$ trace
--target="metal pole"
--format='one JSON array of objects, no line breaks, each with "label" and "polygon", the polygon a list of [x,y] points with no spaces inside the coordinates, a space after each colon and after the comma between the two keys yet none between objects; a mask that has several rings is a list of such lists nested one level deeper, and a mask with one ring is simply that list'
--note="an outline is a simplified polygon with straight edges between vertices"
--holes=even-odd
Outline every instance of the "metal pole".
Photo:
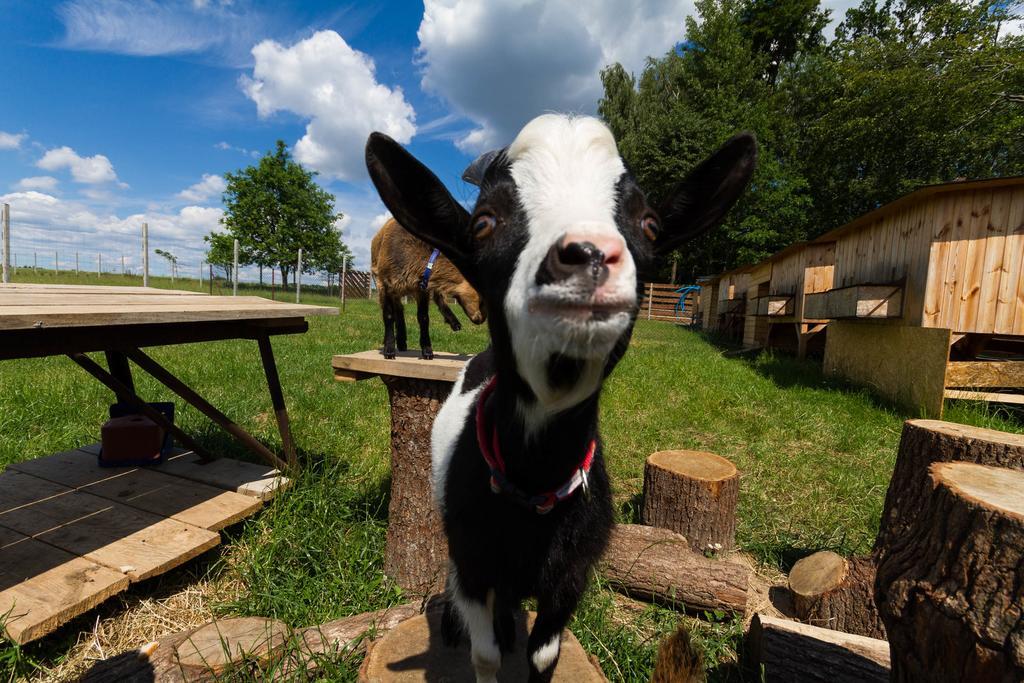
[{"label": "metal pole", "polygon": [[233,245],[233,268],[232,272],[233,280],[233,296],[237,296],[238,280],[239,245],[238,239],[235,239]]},{"label": "metal pole", "polygon": [[2,244],[2,273],[2,283],[9,283],[11,275],[10,268],[10,209],[9,204],[4,203],[2,213]]},{"label": "metal pole", "polygon": [[302,264],[302,249],[298,248],[298,255],[296,273],[296,303],[300,303],[301,299],[301,286]]},{"label": "metal pole", "polygon": [[143,287],[149,287],[149,260],[148,227],[148,223],[143,223],[142,228],[143,254]]},{"label": "metal pole", "polygon": [[272,286],[271,288],[272,300],[276,300],[276,269],[272,267],[271,269],[272,277]]},{"label": "metal pole", "polygon": [[342,307],[343,312],[345,309],[345,284],[347,269],[347,257],[343,257],[343,262],[341,275],[340,288],[340,295]]}]

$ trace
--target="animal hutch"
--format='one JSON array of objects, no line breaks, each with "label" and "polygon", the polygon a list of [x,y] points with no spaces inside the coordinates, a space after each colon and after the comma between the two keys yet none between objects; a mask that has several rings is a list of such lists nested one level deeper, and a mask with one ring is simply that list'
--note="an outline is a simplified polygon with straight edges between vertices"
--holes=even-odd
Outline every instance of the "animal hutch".
[{"label": "animal hutch", "polygon": [[[805,323],[828,321],[824,370],[872,386],[899,403],[919,409],[929,416],[941,416],[944,397],[1024,403],[1024,396],[1014,391],[1024,388],[1024,177],[938,184],[924,187],[826,234],[803,248],[817,250],[804,263],[820,260],[819,271],[804,269],[804,302],[799,314]],[[770,289],[783,291],[788,274],[780,259],[774,266]]]},{"label": "animal hutch", "polygon": [[749,280],[748,267],[743,267],[717,275],[703,278],[697,281],[702,286],[701,299],[701,315],[704,329],[734,340],[742,339],[743,332],[743,322],[746,309],[746,297]]}]

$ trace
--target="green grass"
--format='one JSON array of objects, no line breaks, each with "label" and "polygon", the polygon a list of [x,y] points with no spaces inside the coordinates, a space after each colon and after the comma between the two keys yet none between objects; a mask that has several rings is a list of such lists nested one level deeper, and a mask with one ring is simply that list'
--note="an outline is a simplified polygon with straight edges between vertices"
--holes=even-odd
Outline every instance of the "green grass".
[{"label": "green grass", "polygon": [[[787,569],[797,558],[823,548],[846,554],[867,552],[874,538],[903,420],[908,417],[864,391],[825,378],[815,363],[765,353],[752,360],[728,358],[700,334],[667,324],[639,321],[630,351],[607,383],[602,403],[602,430],[621,521],[635,521],[644,459],[653,451],[670,448],[708,449],[731,459],[742,472],[737,544],[768,569]],[[334,383],[330,368],[330,356],[374,347],[380,344],[381,323],[375,302],[351,301],[341,316],[311,319],[308,334],[275,338],[274,345],[296,440],[307,466],[294,488],[252,520],[228,531],[223,549],[201,561],[195,571],[242,582],[241,597],[214,606],[222,614],[271,616],[294,626],[305,626],[403,601],[400,590],[382,575],[388,489],[389,419],[385,389],[380,382]],[[111,395],[66,358],[0,362],[0,466],[96,441]],[[255,343],[238,341],[154,349],[153,356],[267,444],[279,445]],[[625,612],[609,592],[595,585],[582,604],[571,627],[613,680],[646,681],[659,639],[674,629],[679,618],[671,610],[655,607]],[[59,661],[85,623],[79,619],[54,636],[23,648],[0,644],[0,681],[24,675]],[[704,648],[714,680],[741,680],[734,663],[743,629],[736,619],[714,618],[693,624],[696,639]],[[178,402],[178,423],[220,454],[246,459],[250,456],[192,409]],[[467,324],[462,333],[451,333],[435,314],[432,334],[435,349],[474,353],[486,344],[486,330]],[[947,408],[947,419],[1012,431],[1024,431],[1020,418],[959,402]],[[114,284],[139,281],[114,275],[81,277],[43,272],[33,281]],[[359,661],[338,656],[329,661],[329,680],[353,680]],[[163,387],[137,372],[139,393],[151,400],[172,400]],[[302,302],[337,304],[335,300],[305,289]],[[198,288],[196,281],[178,281],[178,289]],[[153,286],[170,287],[169,279],[153,278]]]}]

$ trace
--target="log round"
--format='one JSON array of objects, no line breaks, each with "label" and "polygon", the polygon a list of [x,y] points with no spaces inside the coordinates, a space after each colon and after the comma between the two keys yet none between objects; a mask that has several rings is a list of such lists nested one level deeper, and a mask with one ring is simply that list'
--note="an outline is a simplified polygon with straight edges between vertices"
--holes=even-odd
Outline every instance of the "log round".
[{"label": "log round", "polygon": [[804,622],[817,626],[879,639],[885,639],[885,630],[874,602],[875,565],[870,558],[844,558],[832,552],[822,551],[801,559],[793,567],[789,576],[789,583],[797,616]]},{"label": "log round", "polygon": [[289,639],[291,631],[287,626],[279,621],[257,617],[244,617],[213,621],[195,630],[175,647],[175,658],[184,671],[192,671],[195,677],[209,672],[219,673],[244,661],[266,665],[274,655],[276,650]]},{"label": "log round", "polygon": [[932,464],[928,472],[928,484],[917,501],[905,501],[920,510],[906,536],[895,539],[877,570],[876,597],[892,650],[892,681],[1024,681],[1024,471],[959,462]]},{"label": "log round", "polygon": [[392,476],[384,571],[411,595],[426,595],[443,589],[447,568],[447,546],[441,518],[432,499],[431,432],[435,416],[452,388],[451,382],[382,376],[389,393],[391,409]]},{"label": "log round", "polygon": [[[402,623],[371,645],[359,673],[359,683],[423,683],[429,681],[475,681],[470,658],[469,644],[465,640],[455,648],[446,647],[441,641],[440,610],[428,610],[425,614],[414,617]],[[563,631],[560,656],[552,681],[567,683],[603,683],[607,681],[595,660],[586,653],[576,638],[568,631]],[[532,627],[535,613],[519,614],[516,623],[516,646],[514,651],[503,655],[498,681],[505,683],[524,681],[529,677],[526,648],[528,629]]]},{"label": "log round", "polygon": [[889,486],[873,553],[877,564],[883,560],[888,548],[895,540],[906,536],[920,510],[917,506],[924,494],[924,489],[929,485],[928,468],[932,463],[959,461],[1024,470],[1024,435],[1014,434],[936,420],[909,420],[904,425],[892,479]]},{"label": "log round", "polygon": [[731,462],[715,454],[699,451],[670,450],[657,452],[647,457],[644,472],[643,501],[641,519],[644,524],[669,529],[686,537],[692,549],[702,552],[710,548],[717,550],[730,550],[735,546],[736,510],[739,486],[739,473]]},{"label": "log round", "polygon": [[640,525],[618,524],[613,530],[608,547],[599,564],[599,570],[609,586],[632,597],[690,610],[720,609],[743,614],[746,607],[750,572],[746,566],[725,560],[710,559],[692,550],[683,536],[669,530]]}]

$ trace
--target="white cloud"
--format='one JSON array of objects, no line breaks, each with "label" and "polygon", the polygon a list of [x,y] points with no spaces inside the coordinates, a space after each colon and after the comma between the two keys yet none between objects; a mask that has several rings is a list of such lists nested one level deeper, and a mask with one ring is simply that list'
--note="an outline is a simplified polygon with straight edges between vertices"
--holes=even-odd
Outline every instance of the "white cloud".
[{"label": "white cloud", "polygon": [[353,218],[349,214],[344,214],[339,218],[335,220],[334,224],[335,230],[336,228],[343,237],[345,235],[345,231],[347,227],[353,223]]},{"label": "white cloud", "polygon": [[21,143],[27,136],[24,134],[16,134],[0,131],[0,150],[8,150],[17,149],[20,147]]},{"label": "white cloud", "polygon": [[117,177],[112,164],[106,156],[99,154],[89,157],[83,157],[79,155],[70,147],[64,146],[47,151],[44,155],[36,164],[39,168],[50,171],[56,171],[66,168],[70,170],[73,179],[80,183],[94,184],[117,181]]},{"label": "white cloud", "polygon": [[260,155],[260,151],[248,149],[247,148],[233,145],[224,141],[220,141],[213,146],[217,149],[224,151],[234,151],[257,159]]},{"label": "white cloud", "polygon": [[219,198],[226,188],[226,182],[220,175],[212,174],[203,174],[202,179],[198,182],[178,193],[177,197],[186,201],[196,203],[202,203],[214,197]]},{"label": "white cloud", "polygon": [[255,61],[252,78],[242,77],[241,84],[244,91],[256,104],[259,116],[267,117],[279,111],[289,111],[309,120],[305,134],[293,147],[296,160],[327,175],[345,180],[365,178],[363,147],[370,131],[379,130],[406,144],[415,133],[415,112],[405,99],[401,88],[390,88],[376,81],[374,61],[368,56],[353,49],[335,31],[321,31],[287,48],[272,40],[262,41],[251,50]]},{"label": "white cloud", "polygon": [[426,0],[424,16],[418,32],[423,89],[441,96],[478,126],[456,141],[464,151],[477,151],[507,144],[526,121],[546,111],[593,113],[602,92],[599,70],[618,61],[629,71],[640,72],[647,57],[662,55],[685,37],[684,17],[694,12],[693,0],[644,0],[624,6],[620,0],[592,0],[582,12],[578,0],[493,0],[484,4],[469,0]]},{"label": "white cloud", "polygon": [[58,184],[58,180],[51,176],[35,176],[24,178],[18,181],[15,187],[22,190],[39,190],[51,192],[57,188]]},{"label": "white cloud", "polygon": [[65,28],[65,34],[59,46],[69,49],[99,51],[138,56],[156,56],[212,52],[241,65],[248,57],[248,50],[258,37],[267,35],[271,24],[263,14],[250,8],[236,10],[227,1],[159,2],[155,0],[71,0],[60,5],[56,11]]},{"label": "white cloud", "polygon": [[392,216],[390,212],[384,212],[373,217],[371,223],[374,233],[380,229]]}]

